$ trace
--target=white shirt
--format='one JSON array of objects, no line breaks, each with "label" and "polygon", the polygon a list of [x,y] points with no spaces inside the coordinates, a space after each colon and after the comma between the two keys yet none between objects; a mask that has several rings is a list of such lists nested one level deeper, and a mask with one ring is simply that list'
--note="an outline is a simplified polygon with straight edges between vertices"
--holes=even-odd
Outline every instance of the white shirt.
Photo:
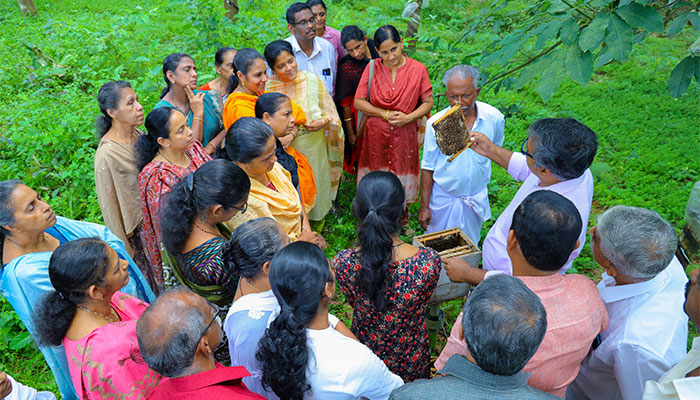
[{"label": "white shirt", "polygon": [[582,221],[582,228],[579,238],[580,244],[571,254],[567,262],[559,272],[564,273],[569,269],[585,244],[588,218],[590,213],[593,191],[593,176],[588,168],[580,177],[544,187],[539,186],[541,180],[528,169],[526,156],[518,152],[513,152],[507,168],[509,174],[518,181],[524,181],[520,188],[506,208],[501,214],[489,231],[482,245],[483,249],[482,253],[484,269],[488,271],[501,271],[512,275],[512,264],[506,249],[507,238],[512,221],[513,214],[522,201],[531,193],[540,190],[550,190],[560,194],[573,202],[580,214]]},{"label": "white shirt", "polygon": [[[443,154],[437,145],[433,123],[443,116],[451,107],[447,107],[434,115],[427,121],[421,165],[421,169],[433,171],[433,180],[444,190],[456,197],[470,195],[478,192],[485,188],[490,181],[491,171],[491,161],[487,158],[478,154],[470,148],[462,152],[451,162],[447,161],[449,157]],[[476,101],[477,116],[473,126],[470,130],[484,133],[490,140],[498,146],[502,146],[504,139],[504,128],[505,122],[503,114],[496,108],[488,104]]]},{"label": "white shirt", "polygon": [[232,365],[245,367],[251,375],[242,379],[244,384],[252,391],[261,395],[270,400],[278,399],[274,392],[266,390],[262,384],[262,371],[260,363],[255,356],[259,342],[268,326],[278,316],[280,308],[272,290],[244,295],[234,302],[228,312],[223,325],[224,330],[228,339],[230,357]]},{"label": "white shirt", "polygon": [[315,37],[313,43],[314,47],[311,56],[307,56],[300,46],[295,37],[293,35],[285,39],[292,45],[298,68],[301,70],[312,72],[324,83],[329,93],[333,96],[337,65],[335,49],[331,43],[325,39],[319,37]]},{"label": "white shirt", "polygon": [[10,394],[3,399],[8,400],[55,400],[56,398],[54,394],[47,391],[43,391],[39,392],[35,389],[31,387],[22,384],[16,381],[8,374],[6,378],[10,381],[12,388]]},{"label": "white shirt", "polygon": [[668,400],[672,399],[689,400],[697,400],[700,396],[700,377],[685,377],[688,373],[700,367],[700,337],[694,338],[692,348],[684,358],[675,366],[661,377],[658,382],[651,380],[646,382],[643,400]]},{"label": "white shirt", "polygon": [[306,376],[313,390],[304,397],[308,399],[328,400],[341,399],[358,399],[363,397],[371,400],[380,399],[388,399],[393,389],[403,385],[402,379],[388,370],[386,366],[371,350],[361,343],[346,336],[330,327],[322,330],[306,329],[310,354]]},{"label": "white shirt", "polygon": [[658,380],[663,374],[684,357],[687,343],[688,319],[683,310],[686,275],[679,261],[675,257],[666,269],[650,280],[638,283],[616,286],[614,279],[604,273],[598,288],[610,317],[608,329],[601,333],[601,342],[597,349],[591,351],[582,363],[579,374],[567,391],[567,399],[626,400],[638,400],[642,398],[644,385],[647,380]]}]

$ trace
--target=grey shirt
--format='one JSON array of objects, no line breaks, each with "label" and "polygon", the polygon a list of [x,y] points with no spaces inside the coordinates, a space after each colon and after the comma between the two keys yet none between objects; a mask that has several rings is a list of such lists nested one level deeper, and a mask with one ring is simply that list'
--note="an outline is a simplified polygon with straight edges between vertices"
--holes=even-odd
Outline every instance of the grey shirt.
[{"label": "grey shirt", "polygon": [[448,360],[443,369],[439,371],[443,376],[428,380],[422,379],[400,387],[391,392],[390,400],[455,399],[493,400],[510,399],[516,400],[559,399],[558,397],[531,387],[527,384],[530,374],[525,372],[520,372],[511,376],[504,376],[488,373],[475,364],[469,361],[463,356],[455,354]]}]

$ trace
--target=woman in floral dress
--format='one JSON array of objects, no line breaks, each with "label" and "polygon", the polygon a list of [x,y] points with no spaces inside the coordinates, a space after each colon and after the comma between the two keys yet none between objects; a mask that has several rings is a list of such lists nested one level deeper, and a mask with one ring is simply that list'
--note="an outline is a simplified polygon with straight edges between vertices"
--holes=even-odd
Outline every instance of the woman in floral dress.
[{"label": "woman in floral dress", "polygon": [[340,288],[349,304],[353,307],[353,321],[351,329],[360,341],[371,349],[386,363],[390,370],[400,376],[406,382],[429,377],[430,367],[430,350],[425,318],[425,307],[437,284],[441,266],[440,255],[433,249],[413,246],[400,240],[398,233],[400,222],[405,215],[405,194],[400,181],[392,172],[375,171],[366,175],[359,184],[353,206],[354,213],[362,222],[358,232],[359,247],[340,251],[332,261]]}]

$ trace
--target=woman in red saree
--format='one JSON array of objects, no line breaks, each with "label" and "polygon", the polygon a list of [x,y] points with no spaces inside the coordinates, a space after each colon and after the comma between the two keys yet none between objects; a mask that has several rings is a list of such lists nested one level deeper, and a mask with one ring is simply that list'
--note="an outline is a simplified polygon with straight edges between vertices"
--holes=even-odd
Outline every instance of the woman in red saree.
[{"label": "woman in red saree", "polygon": [[407,203],[416,202],[418,198],[419,178],[419,152],[420,142],[418,136],[421,119],[429,113],[433,105],[431,85],[426,67],[421,63],[407,57],[402,50],[403,42],[396,28],[390,25],[384,25],[377,30],[374,37],[381,59],[373,60],[373,76],[369,94],[368,87],[370,64],[364,71],[356,92],[354,102],[355,108],[368,116],[364,133],[357,140],[361,142],[362,151],[359,156],[357,182],[366,174],[375,170],[383,170],[392,172],[399,177],[405,190]]}]

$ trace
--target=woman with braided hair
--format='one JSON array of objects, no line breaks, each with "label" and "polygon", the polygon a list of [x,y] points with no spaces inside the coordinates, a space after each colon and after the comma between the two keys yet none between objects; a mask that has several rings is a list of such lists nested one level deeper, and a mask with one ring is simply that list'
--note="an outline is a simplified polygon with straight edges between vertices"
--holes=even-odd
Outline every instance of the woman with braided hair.
[{"label": "woman with braided hair", "polygon": [[389,371],[384,363],[369,349],[357,341],[345,325],[329,312],[329,304],[335,293],[335,279],[324,253],[318,246],[304,242],[295,242],[280,250],[271,261],[269,277],[270,286],[280,306],[280,313],[271,323],[260,341],[256,357],[262,367],[262,385],[272,391],[281,398],[296,400],[307,399],[356,399],[362,397],[372,399],[387,399],[393,389],[403,384],[401,378]]}]

